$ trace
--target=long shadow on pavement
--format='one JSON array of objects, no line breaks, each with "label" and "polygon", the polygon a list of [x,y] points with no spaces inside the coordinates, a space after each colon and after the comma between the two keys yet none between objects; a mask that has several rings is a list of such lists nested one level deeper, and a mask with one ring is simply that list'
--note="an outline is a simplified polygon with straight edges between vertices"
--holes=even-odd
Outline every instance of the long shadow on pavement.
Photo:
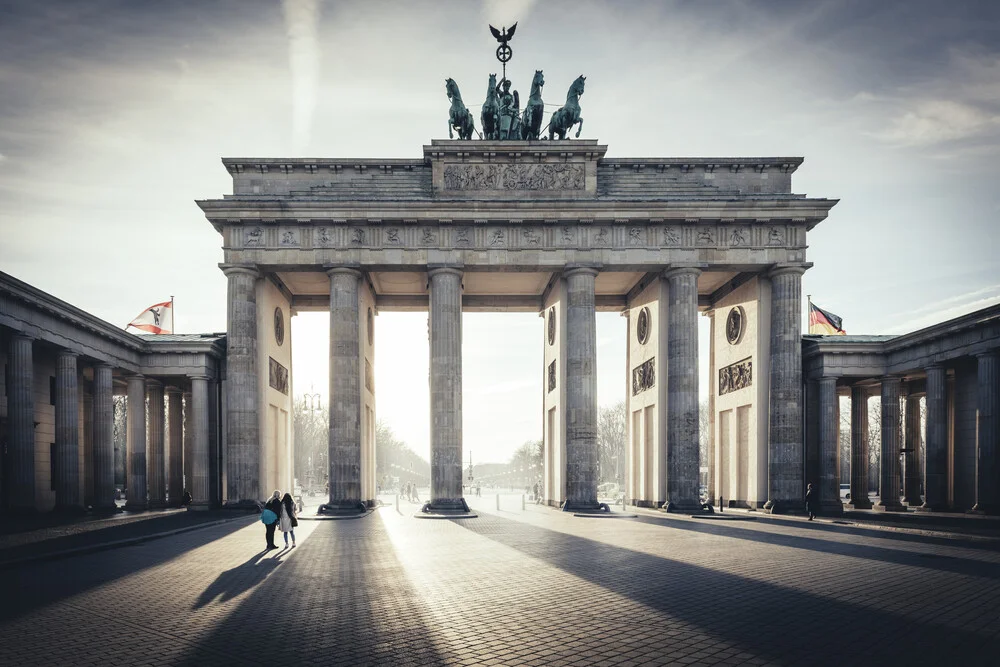
[{"label": "long shadow on pavement", "polygon": [[[53,562],[30,563],[3,571],[4,602],[0,606],[0,625],[46,606],[164,563],[191,550],[190,541],[168,538],[156,539],[156,550],[144,550],[141,560],[135,557],[131,548],[127,546]],[[258,520],[254,516],[234,520],[190,533],[202,538],[198,546],[226,537]]]},{"label": "long shadow on pavement", "polygon": [[226,664],[432,665],[445,663],[432,641],[424,605],[409,580],[378,513],[358,520],[323,522],[274,570],[186,656],[182,664],[205,665],[205,655],[226,655]]},{"label": "long shadow on pavement", "polygon": [[[791,588],[657,556],[650,555],[492,515],[481,515],[477,521],[454,521],[459,526],[662,613],[665,620],[678,619],[766,659],[792,664],[815,665],[876,664],[881,659],[886,664],[951,664],[961,655],[963,664],[992,664],[1000,645],[994,637],[927,623]],[[760,567],[765,571],[769,564],[762,560]]]},{"label": "long shadow on pavement", "polygon": [[266,550],[256,553],[245,562],[221,573],[209,587],[203,591],[192,608],[196,610],[214,601],[226,602],[253,588],[262,582],[282,563],[281,556],[287,555],[287,548],[276,554],[276,557],[264,558],[271,553]]},{"label": "long shadow on pavement", "polygon": [[[884,547],[770,532],[722,524],[719,520],[702,522],[645,516],[638,517],[639,522],[686,531],[752,541],[774,545],[896,564],[937,570],[1000,580],[1000,564],[948,555],[912,552]],[[962,545],[953,543],[948,546],[958,547]]]}]

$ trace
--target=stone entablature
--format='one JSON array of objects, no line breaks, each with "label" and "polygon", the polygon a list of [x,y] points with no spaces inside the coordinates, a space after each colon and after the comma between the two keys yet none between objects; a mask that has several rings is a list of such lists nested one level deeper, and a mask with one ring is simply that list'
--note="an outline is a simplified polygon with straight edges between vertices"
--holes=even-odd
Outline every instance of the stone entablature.
[{"label": "stone entablature", "polygon": [[987,308],[904,335],[894,336],[820,336],[808,335],[803,337],[803,369],[806,379],[817,379],[824,376],[876,378],[892,374],[903,374],[909,371],[920,370],[932,365],[952,362],[961,357],[970,357],[997,349],[1000,344],[1000,305]]}]

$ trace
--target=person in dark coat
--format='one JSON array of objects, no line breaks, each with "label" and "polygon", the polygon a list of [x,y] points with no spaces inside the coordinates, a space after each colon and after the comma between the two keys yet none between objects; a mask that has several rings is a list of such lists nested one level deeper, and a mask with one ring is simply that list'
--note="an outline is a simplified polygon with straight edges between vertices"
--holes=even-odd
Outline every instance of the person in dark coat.
[{"label": "person in dark coat", "polygon": [[266,525],[266,549],[276,549],[278,548],[274,541],[274,535],[278,522],[277,517],[280,517],[282,504],[280,499],[281,497],[280,491],[275,490],[272,495],[271,499],[265,504],[265,508],[274,512],[276,518],[274,522]]},{"label": "person in dark coat", "polygon": [[281,500],[281,510],[279,514],[279,526],[283,533],[285,546],[288,549],[289,534],[291,533],[292,547],[295,547],[295,538],[294,529],[298,524],[297,518],[295,512],[295,504],[291,494],[285,493]]},{"label": "person in dark coat", "polygon": [[814,519],[818,512],[819,506],[819,501],[818,494],[811,483],[807,485],[807,489],[805,497],[806,510],[810,521]]}]

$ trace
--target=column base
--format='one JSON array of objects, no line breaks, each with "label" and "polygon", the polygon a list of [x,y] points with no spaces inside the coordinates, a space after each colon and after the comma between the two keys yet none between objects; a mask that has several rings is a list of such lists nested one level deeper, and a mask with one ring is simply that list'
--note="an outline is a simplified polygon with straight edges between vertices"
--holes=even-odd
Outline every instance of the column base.
[{"label": "column base", "polygon": [[819,508],[819,515],[841,515],[844,511],[844,505],[839,501],[821,501]]},{"label": "column base", "polygon": [[[596,502],[598,501],[588,502],[575,501],[565,500],[560,507],[565,512],[596,512],[611,511],[607,504]],[[608,508],[606,511],[604,508]]]},{"label": "column base", "polygon": [[869,510],[873,508],[872,502],[865,500],[867,501],[863,501],[855,502],[853,501],[844,505],[844,510]]},{"label": "column base", "polygon": [[457,498],[440,498],[426,502],[421,508],[421,513],[470,513],[471,511],[465,499],[461,497]]},{"label": "column base", "polygon": [[805,501],[798,502],[792,501],[782,501],[768,500],[762,508],[765,513],[772,514],[795,515],[805,515]]},{"label": "column base", "polygon": [[[188,512],[193,512],[208,511],[210,507],[209,503],[205,502],[193,502],[186,506]],[[256,506],[252,509],[256,510]]]},{"label": "column base", "polygon": [[147,503],[134,501],[126,501],[124,508],[125,511],[146,511],[150,508]]},{"label": "column base", "polygon": [[944,512],[948,510],[948,507],[945,505],[935,505],[937,504],[928,505],[925,501],[925,503],[921,505],[914,508],[915,511],[920,512]]},{"label": "column base", "polygon": [[1000,507],[992,505],[982,504],[977,503],[972,509],[966,512],[967,514],[978,515],[995,515],[1000,514]]},{"label": "column base", "polygon": [[907,508],[897,501],[894,503],[888,503],[884,501],[880,501],[871,508],[877,512],[906,512]]},{"label": "column base", "polygon": [[682,501],[668,501],[662,505],[661,510],[670,513],[697,514],[704,514],[715,513],[711,506],[706,506],[699,503],[686,502]]},{"label": "column base", "polygon": [[365,513],[370,510],[364,502],[360,500],[354,500],[333,502],[320,505],[317,511],[317,515],[328,516],[340,516],[357,515]]},{"label": "column base", "polygon": [[166,501],[159,500],[155,501],[150,501],[148,506],[150,510],[156,510],[167,509],[168,505]]}]

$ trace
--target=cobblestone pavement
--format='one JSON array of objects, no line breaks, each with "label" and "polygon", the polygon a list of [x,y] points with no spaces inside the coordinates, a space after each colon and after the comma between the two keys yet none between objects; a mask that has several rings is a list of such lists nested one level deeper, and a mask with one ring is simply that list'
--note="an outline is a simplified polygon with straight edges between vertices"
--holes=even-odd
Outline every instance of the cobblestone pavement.
[{"label": "cobblestone pavement", "polygon": [[0,664],[151,665],[169,664],[526,665],[784,664],[789,665],[996,665],[1000,649],[1000,551],[994,541],[932,537],[793,520],[719,521],[642,514],[634,519],[577,518],[538,506],[509,502],[498,513],[493,496],[472,499],[480,518],[460,520],[414,520],[411,507],[387,506],[358,521],[302,521],[296,548],[263,553],[263,527],[251,517],[144,544],[6,571],[0,621]]}]

